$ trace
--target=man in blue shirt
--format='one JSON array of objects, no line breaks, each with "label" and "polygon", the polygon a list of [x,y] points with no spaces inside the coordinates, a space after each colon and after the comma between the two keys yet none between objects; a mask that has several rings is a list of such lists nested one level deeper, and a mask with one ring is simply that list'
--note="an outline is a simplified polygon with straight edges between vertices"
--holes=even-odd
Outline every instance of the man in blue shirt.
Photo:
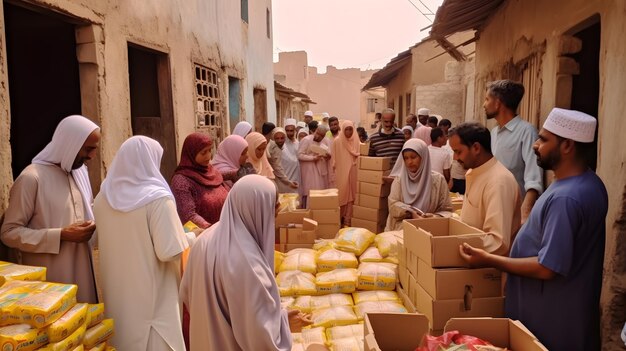
[{"label": "man in blue shirt", "polygon": [[600,179],[589,167],[589,157],[594,151],[592,144],[597,123],[596,119],[581,112],[556,108],[551,111],[533,147],[537,156],[537,162],[542,168],[554,171],[555,180],[539,198],[532,210],[528,220],[520,230],[514,242],[509,257],[496,256],[464,244],[460,248],[461,256],[473,266],[491,266],[509,273],[506,290],[506,317],[519,320],[550,350],[578,350],[591,351],[600,349],[600,320],[599,303],[601,287],[605,240],[605,222],[608,206],[608,196],[604,185]]},{"label": "man in blue shirt", "polygon": [[535,127],[523,120],[516,112],[525,91],[523,84],[509,80],[499,80],[487,84],[485,99],[483,106],[487,119],[493,119],[497,120],[497,126],[491,130],[491,141],[493,154],[499,162],[512,172],[519,185],[523,200],[521,211],[522,224],[526,221],[535,202],[543,190],[542,173],[533,150],[533,144],[537,139],[537,131]]}]

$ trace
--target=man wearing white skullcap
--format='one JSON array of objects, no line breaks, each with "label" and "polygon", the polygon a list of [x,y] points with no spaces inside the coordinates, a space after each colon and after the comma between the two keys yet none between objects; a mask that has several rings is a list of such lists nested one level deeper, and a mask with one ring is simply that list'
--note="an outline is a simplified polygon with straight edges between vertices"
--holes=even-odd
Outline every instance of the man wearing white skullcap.
[{"label": "man wearing white skullcap", "polygon": [[25,168],[16,180],[11,190],[9,203],[0,233],[3,244],[18,250],[18,262],[27,265],[47,267],[47,280],[51,281],[78,285],[77,297],[79,301],[93,303],[97,301],[89,242],[96,228],[92,208],[93,197],[85,163],[94,157],[100,140],[100,128],[84,116],[74,115],[64,118],[58,125],[49,144],[33,159],[31,164]]},{"label": "man wearing white skullcap", "polygon": [[533,147],[540,166],[545,169],[554,171],[555,180],[537,200],[527,221],[516,236],[509,258],[494,256],[465,244],[461,248],[461,255],[473,266],[493,266],[508,273],[505,304],[506,317],[519,320],[550,350],[600,350],[600,318],[599,303],[602,279],[605,239],[605,223],[608,207],[608,195],[603,182],[589,167],[589,160],[595,151],[593,143],[597,121],[594,117],[577,111],[554,108],[548,116]]},{"label": "man wearing white skullcap", "polygon": [[432,141],[430,135],[432,128],[427,125],[428,119],[430,115],[430,110],[426,108],[419,108],[417,114],[417,118],[420,122],[417,126],[414,131],[414,137],[423,140],[427,145],[431,145]]},{"label": "man wearing white skullcap", "polygon": [[282,149],[283,150],[282,159],[282,165],[285,173],[288,177],[290,179],[298,184],[301,182],[300,167],[300,163],[298,159],[298,151],[299,143],[296,136],[297,132],[297,126],[298,122],[294,119],[289,118],[285,120],[285,129],[287,136],[286,140]]},{"label": "man wearing white skullcap", "polygon": [[313,112],[309,110],[307,111],[305,111],[303,121],[308,125],[313,119]]}]

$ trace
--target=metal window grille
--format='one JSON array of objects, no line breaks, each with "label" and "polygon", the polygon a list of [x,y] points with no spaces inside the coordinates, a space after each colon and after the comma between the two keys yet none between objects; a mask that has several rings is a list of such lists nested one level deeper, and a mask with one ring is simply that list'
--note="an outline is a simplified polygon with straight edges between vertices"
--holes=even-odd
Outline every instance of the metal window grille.
[{"label": "metal window grille", "polygon": [[222,121],[221,114],[222,110],[221,105],[222,104],[219,89],[219,85],[218,76],[216,72],[206,67],[196,64],[194,66],[195,73],[196,99],[196,114],[198,127],[205,127],[202,129],[208,129],[211,134],[219,141],[222,137]]}]

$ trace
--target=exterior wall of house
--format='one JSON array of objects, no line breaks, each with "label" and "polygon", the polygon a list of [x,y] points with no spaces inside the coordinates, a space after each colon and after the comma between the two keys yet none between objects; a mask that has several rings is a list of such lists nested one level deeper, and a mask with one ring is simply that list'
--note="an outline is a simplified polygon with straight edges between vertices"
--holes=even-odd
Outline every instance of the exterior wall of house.
[{"label": "exterior wall of house", "polygon": [[569,108],[571,87],[563,73],[572,72],[559,58],[563,50],[563,35],[570,34],[584,28],[588,20],[594,16],[599,16],[601,28],[599,75],[600,75],[598,117],[598,157],[597,172],[604,182],[609,194],[609,210],[606,222],[607,226],[604,281],[601,304],[602,314],[603,350],[621,350],[624,346],[618,335],[626,319],[626,306],[623,301],[626,293],[626,203],[626,140],[618,134],[626,129],[626,120],[622,117],[626,106],[625,98],[626,94],[626,69],[622,61],[626,54],[626,42],[623,37],[626,30],[626,3],[619,0],[558,0],[552,1],[530,0],[511,0],[499,9],[481,33],[476,46],[475,113],[483,115],[480,111],[484,94],[485,82],[495,79],[519,77],[518,64],[534,54],[541,57],[537,111],[530,111],[540,117],[536,124],[540,127],[547,115],[554,106]]}]

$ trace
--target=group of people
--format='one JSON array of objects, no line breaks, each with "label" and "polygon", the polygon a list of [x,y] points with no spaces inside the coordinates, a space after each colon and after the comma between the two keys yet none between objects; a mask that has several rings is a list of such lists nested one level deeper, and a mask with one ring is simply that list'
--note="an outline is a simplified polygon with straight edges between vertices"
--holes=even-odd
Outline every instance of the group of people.
[{"label": "group of people", "polygon": [[[15,181],[0,234],[3,243],[16,250],[19,263],[48,267],[48,280],[79,284],[78,299],[85,302],[98,301],[91,256],[94,245],[99,245],[100,286],[109,315],[117,321],[113,344],[121,350],[291,349],[291,332],[311,322],[304,313],[282,310],[274,275],[274,223],[280,192],[299,192],[305,207],[308,190],[338,187],[343,225],[349,225],[356,192],[356,170],[362,132],[350,121],[330,117],[319,125],[308,110],[303,121],[287,118],[282,129],[268,122],[256,133],[248,122],[240,122],[213,152],[213,140],[207,134],[193,133],[184,140],[179,164],[170,183],[159,172],[163,148],[153,139],[134,135],[120,146],[94,200],[85,162],[94,157],[102,133],[98,126],[83,116],[70,116],[61,121],[49,143]],[[433,120],[425,108],[408,117],[405,129],[396,128],[394,110],[382,111],[379,129],[369,136],[369,157],[392,157],[394,167],[386,181],[391,182],[387,230],[400,229],[403,219],[453,215],[448,191],[461,186],[465,195],[460,220],[489,234],[481,249],[462,244],[458,252],[473,267],[493,266],[508,273],[506,296],[506,317],[520,320],[550,349],[597,349],[599,344],[599,299],[604,251],[605,219],[608,207],[606,189],[589,165],[597,119],[577,111],[553,108],[539,133],[515,113],[525,91],[521,84],[505,80],[488,84],[484,106],[487,118],[498,122],[493,131],[475,122],[463,123],[453,128],[448,120]],[[554,171],[554,181],[544,193],[541,168]],[[191,246],[189,258],[181,279],[180,257]],[[199,229],[186,233],[182,226],[191,223]],[[187,324],[180,318],[183,306],[188,313]],[[455,179],[454,162],[462,169]]]}]

